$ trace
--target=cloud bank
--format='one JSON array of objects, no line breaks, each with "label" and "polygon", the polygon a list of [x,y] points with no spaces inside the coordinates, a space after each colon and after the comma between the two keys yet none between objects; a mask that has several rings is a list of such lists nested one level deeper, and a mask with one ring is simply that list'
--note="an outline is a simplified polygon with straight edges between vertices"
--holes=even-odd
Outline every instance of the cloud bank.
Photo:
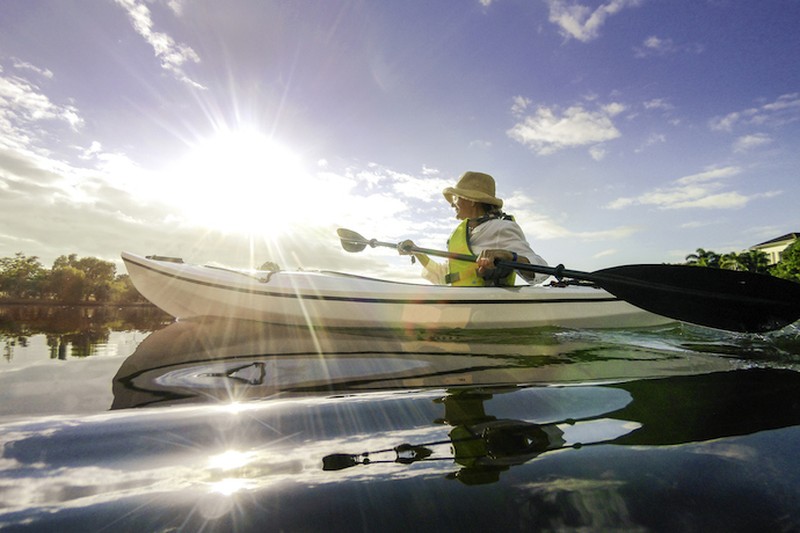
[{"label": "cloud bank", "polygon": [[562,35],[568,39],[573,38],[582,42],[588,42],[598,37],[603,26],[611,16],[626,8],[635,7],[641,4],[641,0],[612,0],[594,8],[580,3],[567,0],[548,0],[549,14],[549,21],[557,25]]},{"label": "cloud bank", "polygon": [[[531,149],[539,155],[548,155],[567,148],[590,145],[612,140],[621,136],[620,132],[611,119],[625,110],[625,105],[613,103],[589,110],[582,105],[574,105],[562,111],[555,107],[540,106],[530,114],[526,114],[530,101],[522,97],[515,97],[511,112],[517,115],[518,121],[507,133],[510,138]],[[596,151],[592,154],[596,160],[600,152]]]},{"label": "cloud bank", "polygon": [[[171,73],[178,79],[195,88],[205,89],[204,86],[190,78],[184,71],[184,66],[187,62],[200,63],[200,57],[192,48],[184,44],[176,43],[173,38],[165,33],[154,31],[150,10],[146,5],[135,0],[115,0],[117,4],[125,9],[134,28],[153,49],[156,57],[161,60],[161,67]],[[181,3],[174,1],[169,4],[171,10],[176,14],[180,13]]]},{"label": "cloud bank", "polygon": [[735,166],[715,168],[696,174],[683,177],[673,181],[669,186],[654,189],[634,197],[621,197],[606,205],[610,209],[620,209],[636,205],[645,205],[654,206],[660,209],[688,209],[692,208],[709,209],[726,209],[741,208],[755,198],[770,197],[778,195],[780,191],[774,191],[747,196],[737,191],[724,191],[727,184],[726,180],[741,173],[742,169]]}]

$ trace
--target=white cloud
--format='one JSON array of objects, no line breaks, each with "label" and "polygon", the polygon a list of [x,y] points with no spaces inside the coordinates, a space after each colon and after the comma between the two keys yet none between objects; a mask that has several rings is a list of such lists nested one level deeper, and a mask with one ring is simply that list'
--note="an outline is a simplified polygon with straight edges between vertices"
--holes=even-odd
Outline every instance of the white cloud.
[{"label": "white cloud", "polygon": [[524,114],[524,113],[531,104],[532,103],[531,99],[521,96],[515,96],[513,99],[513,103],[511,109],[512,112],[515,116]]},{"label": "white cloud", "polygon": [[695,44],[676,45],[672,38],[662,38],[653,35],[645,39],[640,46],[634,48],[635,57],[640,58],[650,57],[656,55],[661,56],[669,54],[681,52],[694,53],[701,53],[704,49],[703,45]]},{"label": "white cloud", "polygon": [[642,44],[641,48],[637,54],[637,56],[643,56],[649,53],[663,54],[674,51],[675,47],[672,39],[662,39],[656,36],[649,36]]},{"label": "white cloud", "polygon": [[800,93],[789,93],[780,96],[774,101],[761,106],[733,112],[721,117],[715,117],[709,122],[709,126],[712,130],[730,132],[735,128],[741,126],[779,126],[800,120]]},{"label": "white cloud", "polygon": [[625,111],[626,107],[622,104],[616,102],[612,102],[612,103],[602,106],[602,110],[609,116],[615,116]]},{"label": "white cloud", "polygon": [[625,238],[639,231],[639,228],[632,226],[622,226],[614,228],[588,231],[576,231],[565,227],[550,217],[537,211],[535,207],[535,201],[524,192],[515,191],[512,195],[504,199],[504,211],[515,216],[516,221],[524,228],[526,235],[530,241],[561,239],[575,239],[587,241],[604,240],[617,240]]},{"label": "white cloud", "polygon": [[176,15],[180,16],[182,13],[185,0],[168,0],[167,5]]},{"label": "white cloud", "polygon": [[601,251],[593,255],[592,258],[597,259],[615,255],[620,251],[616,249],[611,248],[613,249],[609,249]]},{"label": "white cloud", "polygon": [[442,196],[441,191],[450,184],[450,180],[446,180],[439,178],[425,178],[421,179],[411,175],[397,172],[390,172],[392,188],[400,197],[428,202],[434,201],[438,202],[442,201]]},{"label": "white cloud", "polygon": [[101,143],[97,141],[93,141],[90,145],[89,148],[83,149],[81,153],[79,154],[79,158],[86,160],[92,159],[102,152],[102,147]]},{"label": "white cloud", "polygon": [[734,143],[734,151],[738,153],[745,152],[771,143],[772,139],[769,135],[762,133],[754,133],[756,134],[745,135],[738,138]]},{"label": "white cloud", "polygon": [[606,157],[607,153],[606,149],[601,146],[594,146],[589,149],[590,156],[596,161],[600,161]]},{"label": "white cloud", "polygon": [[748,203],[750,199],[740,193],[735,191],[728,192],[697,197],[691,197],[685,200],[676,202],[668,208],[675,209],[696,208],[713,209],[726,209],[742,207]]},{"label": "white cloud", "polygon": [[655,98],[657,99],[652,99],[644,103],[645,109],[650,110],[654,109],[661,110],[670,110],[674,108],[674,106],[662,98]]},{"label": "white cloud", "polygon": [[474,140],[469,143],[469,147],[481,150],[486,150],[492,147],[492,142],[487,140],[482,140]]},{"label": "white cloud", "polygon": [[425,176],[435,176],[439,175],[440,171],[437,169],[428,167],[424,165],[423,164],[422,173]]},{"label": "white cloud", "polygon": [[722,223],[722,222],[715,220],[705,220],[701,221],[691,221],[680,224],[679,228],[688,229],[693,229],[700,228],[708,226],[715,225]]},{"label": "white cloud", "polygon": [[686,176],[679,178],[676,183],[684,185],[707,182],[715,182],[722,179],[734,176],[740,173],[741,171],[740,167],[730,166],[725,167],[716,167],[699,173]]},{"label": "white cloud", "polygon": [[606,206],[610,209],[620,209],[635,205],[647,205],[654,206],[660,209],[687,209],[691,208],[712,209],[729,209],[742,207],[754,199],[759,198],[771,197],[781,194],[779,190],[747,196],[737,191],[724,191],[726,184],[725,179],[740,174],[741,168],[733,166],[712,169],[674,180],[670,186],[657,188],[635,197],[624,197],[616,199]]},{"label": "white cloud", "polygon": [[83,125],[83,121],[76,108],[70,105],[59,105],[51,101],[48,96],[44,94],[38,86],[19,76],[6,76],[0,68],[0,147],[4,146],[17,149],[23,149],[31,146],[34,138],[42,135],[43,131],[37,124],[43,121],[60,121],[69,125],[72,130],[76,131]]},{"label": "white cloud", "polygon": [[47,120],[63,120],[74,126],[79,125],[82,121],[77,114],[77,110],[71,105],[60,106],[55,104],[35,85],[19,77],[12,77],[0,76],[0,110],[6,117],[13,115],[20,119],[24,119],[28,121]]},{"label": "white cloud", "polygon": [[559,115],[557,108],[540,106],[533,115],[522,117],[520,121],[507,131],[508,136],[533,150],[540,155],[547,155],[566,148],[589,145],[618,138],[621,134],[610,119],[626,109],[622,104],[612,103],[601,107],[595,111],[590,111],[579,105],[572,106]]},{"label": "white cloud", "polygon": [[641,4],[641,0],[612,0],[594,8],[569,0],[548,0],[549,12],[549,21],[557,25],[560,29],[560,33],[567,38],[574,38],[582,42],[588,42],[598,37],[601,28],[609,17],[628,7],[635,7]]},{"label": "white cloud", "polygon": [[[200,58],[192,48],[184,44],[176,43],[169,35],[159,32],[153,31],[153,24],[150,11],[146,5],[135,0],[115,0],[117,4],[126,10],[134,28],[154,50],[156,57],[160,59],[162,68],[170,72],[180,80],[198,89],[204,89],[205,87],[188,77],[183,68],[186,62],[200,63]],[[180,12],[180,2],[171,2],[170,7],[176,14]]]},{"label": "white cloud", "polygon": [[48,69],[39,67],[30,63],[20,60],[16,58],[11,58],[12,64],[14,68],[21,70],[28,70],[36,73],[48,79],[52,79],[54,75],[53,72]]},{"label": "white cloud", "polygon": [[635,151],[637,153],[641,153],[646,149],[657,144],[661,144],[666,142],[666,137],[664,134],[656,133],[651,133],[645,140]]},{"label": "white cloud", "polygon": [[375,165],[374,164],[369,172],[361,172],[357,174],[359,178],[369,184],[371,188],[381,184],[386,192],[392,192],[394,197],[404,199],[411,199],[426,202],[443,202],[442,190],[453,184],[453,180],[438,177],[440,171],[423,167],[422,172],[422,177],[396,171]]}]

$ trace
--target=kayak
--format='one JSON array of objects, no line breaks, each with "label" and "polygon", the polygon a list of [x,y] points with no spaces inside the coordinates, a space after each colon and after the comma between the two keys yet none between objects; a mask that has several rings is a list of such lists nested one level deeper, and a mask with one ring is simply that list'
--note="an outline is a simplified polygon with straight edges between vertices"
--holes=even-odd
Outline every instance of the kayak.
[{"label": "kayak", "polygon": [[233,269],[186,263],[181,259],[153,256],[146,257],[124,252],[122,258],[135,288],[150,302],[178,319],[208,316],[252,320],[277,324],[337,328],[503,329],[547,327],[582,328],[624,328],[657,326],[675,321],[638,308],[599,288],[583,286],[452,287],[390,281],[331,271],[266,271]]}]

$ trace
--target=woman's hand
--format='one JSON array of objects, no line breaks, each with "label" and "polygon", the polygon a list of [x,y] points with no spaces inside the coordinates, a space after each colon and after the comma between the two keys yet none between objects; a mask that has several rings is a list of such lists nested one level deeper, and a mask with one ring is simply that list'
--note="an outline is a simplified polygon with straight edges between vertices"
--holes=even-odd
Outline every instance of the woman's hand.
[{"label": "woman's hand", "polygon": [[412,240],[405,240],[397,244],[399,245],[397,248],[400,255],[412,255],[411,262],[413,263],[417,260],[419,260],[423,267],[429,264],[430,258],[425,254],[418,252],[411,251],[417,247]]},{"label": "woman's hand", "polygon": [[483,276],[496,267],[495,264],[498,261],[529,263],[529,260],[523,256],[519,256],[508,250],[490,249],[481,252],[476,262],[478,266],[478,271],[479,275]]},{"label": "woman's hand", "polygon": [[412,240],[404,240],[398,244],[397,248],[400,255],[414,255],[414,253],[410,250],[416,247],[416,246]]}]

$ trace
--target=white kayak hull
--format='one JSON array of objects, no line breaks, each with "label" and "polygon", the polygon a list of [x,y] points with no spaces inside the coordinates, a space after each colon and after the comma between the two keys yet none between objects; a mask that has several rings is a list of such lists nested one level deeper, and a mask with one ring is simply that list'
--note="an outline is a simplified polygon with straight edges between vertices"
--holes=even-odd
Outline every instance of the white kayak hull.
[{"label": "white kayak hull", "polygon": [[588,328],[622,328],[654,326],[669,323],[673,320],[644,311],[602,290],[590,287],[453,287],[394,282],[332,272],[286,271],[275,272],[234,270],[147,258],[123,252],[122,257],[134,286],[146,299],[176,318],[211,316],[315,327],[490,329],[545,327]]}]

